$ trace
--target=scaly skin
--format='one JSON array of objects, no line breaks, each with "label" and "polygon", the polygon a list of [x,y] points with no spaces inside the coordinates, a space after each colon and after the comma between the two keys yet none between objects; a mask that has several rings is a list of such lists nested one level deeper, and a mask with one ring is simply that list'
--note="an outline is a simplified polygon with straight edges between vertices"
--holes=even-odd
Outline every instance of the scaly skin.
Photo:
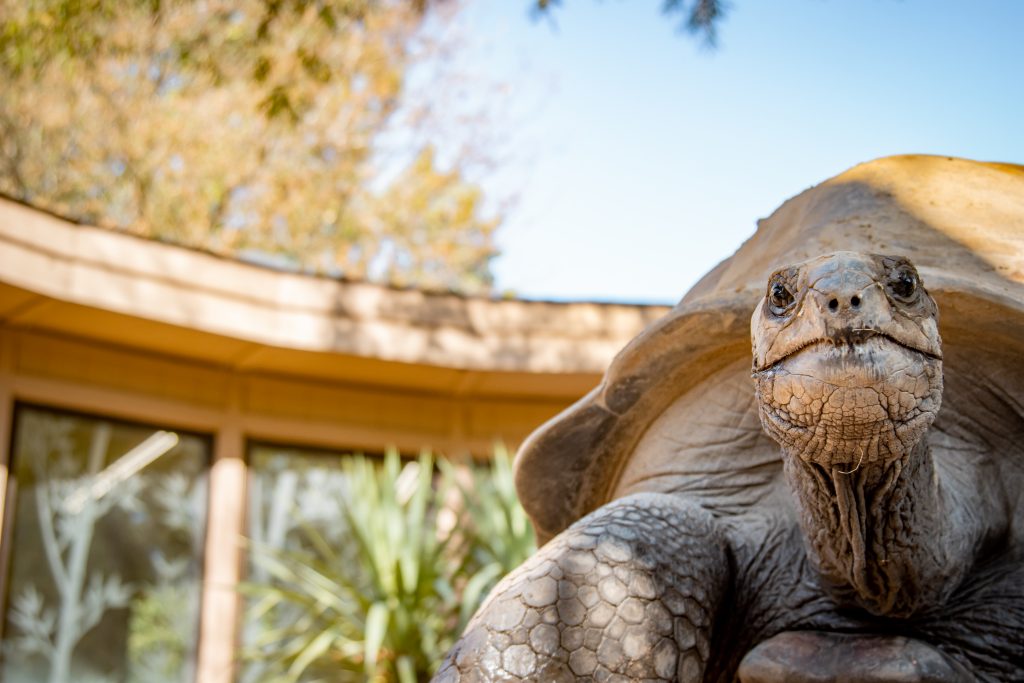
[{"label": "scaly skin", "polygon": [[544,546],[537,554],[501,582],[472,621],[434,679],[435,683],[490,681],[625,681],[701,681],[708,661],[713,617],[730,577],[724,537],[707,511],[678,497],[647,493],[620,499],[588,515]]}]

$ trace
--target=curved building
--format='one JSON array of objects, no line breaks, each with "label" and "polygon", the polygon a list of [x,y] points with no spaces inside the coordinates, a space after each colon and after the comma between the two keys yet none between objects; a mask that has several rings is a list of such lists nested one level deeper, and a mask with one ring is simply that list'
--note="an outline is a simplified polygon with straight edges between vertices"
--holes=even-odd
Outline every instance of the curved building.
[{"label": "curved building", "polygon": [[[18,202],[0,199],[0,492],[4,492],[0,595],[6,595],[3,639],[27,654],[5,658],[3,680],[83,680],[76,671],[99,675],[130,660],[138,671],[174,651],[191,679],[209,683],[234,681],[242,536],[275,532],[263,513],[269,493],[253,484],[262,466],[280,472],[331,453],[433,450],[454,457],[485,458],[498,440],[515,447],[529,432],[593,388],[616,352],[668,307],[487,299],[388,287],[280,271],[92,226],[76,224]],[[199,631],[194,644],[148,649],[128,636],[156,605],[191,606]]]}]

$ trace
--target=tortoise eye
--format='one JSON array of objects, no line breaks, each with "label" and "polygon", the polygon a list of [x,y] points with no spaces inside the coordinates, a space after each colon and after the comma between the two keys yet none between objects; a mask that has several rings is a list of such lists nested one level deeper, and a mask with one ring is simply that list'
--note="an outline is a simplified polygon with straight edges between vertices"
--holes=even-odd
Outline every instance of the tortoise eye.
[{"label": "tortoise eye", "polygon": [[890,277],[889,287],[894,296],[899,299],[906,301],[912,300],[918,290],[919,280],[916,272],[912,268],[903,266],[894,270]]},{"label": "tortoise eye", "polygon": [[784,282],[780,280],[774,280],[769,284],[768,299],[769,307],[772,313],[778,316],[783,314],[795,303],[795,298],[793,294]]}]

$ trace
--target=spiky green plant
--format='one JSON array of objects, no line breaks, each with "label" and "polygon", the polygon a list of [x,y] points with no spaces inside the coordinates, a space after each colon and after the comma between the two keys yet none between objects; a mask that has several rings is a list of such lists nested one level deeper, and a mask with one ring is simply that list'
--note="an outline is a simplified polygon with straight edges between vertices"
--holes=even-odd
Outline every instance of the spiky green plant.
[{"label": "spiky green plant", "polygon": [[261,664],[259,681],[371,681],[409,683],[428,680],[474,610],[499,577],[526,558],[533,547],[532,530],[514,495],[509,457],[501,449],[492,468],[470,467],[469,484],[457,484],[459,471],[442,459],[436,471],[430,454],[403,465],[396,452],[389,453],[382,461],[356,456],[345,458],[342,465],[350,490],[340,506],[347,545],[334,547],[311,525],[303,525],[304,549],[286,549],[252,545],[253,560],[269,577],[266,582],[243,587],[252,600],[246,619],[263,622],[263,630],[242,656]]},{"label": "spiky green plant", "polygon": [[459,527],[465,535],[464,551],[470,555],[465,561],[467,579],[463,587],[458,631],[460,632],[481,602],[501,577],[524,562],[536,550],[536,540],[532,524],[519,502],[515,491],[511,458],[506,448],[502,444],[496,445],[490,466],[469,466],[467,486],[465,477],[460,477],[453,464],[443,459],[438,463],[440,469],[458,486],[461,520]]}]

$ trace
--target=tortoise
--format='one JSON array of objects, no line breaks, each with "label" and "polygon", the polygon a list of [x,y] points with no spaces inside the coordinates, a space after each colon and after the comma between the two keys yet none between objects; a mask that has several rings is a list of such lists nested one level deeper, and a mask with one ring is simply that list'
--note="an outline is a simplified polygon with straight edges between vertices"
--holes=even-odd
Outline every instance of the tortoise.
[{"label": "tortoise", "polygon": [[494,588],[442,665],[434,681],[1024,681],[1024,167],[932,156],[898,156],[864,163],[785,202],[734,255],[709,272],[667,316],[653,324],[621,351],[596,389],[531,435],[516,457],[516,488],[544,546]]}]

